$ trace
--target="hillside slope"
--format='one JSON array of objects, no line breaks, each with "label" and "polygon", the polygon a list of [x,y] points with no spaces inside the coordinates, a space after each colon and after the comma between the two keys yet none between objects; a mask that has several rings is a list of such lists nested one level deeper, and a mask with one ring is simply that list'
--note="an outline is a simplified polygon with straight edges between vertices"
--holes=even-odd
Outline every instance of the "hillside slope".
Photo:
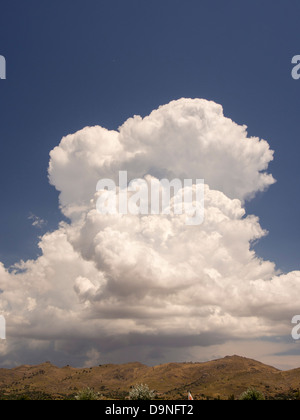
[{"label": "hillside slope", "polygon": [[37,366],[22,366],[12,369],[0,369],[0,398],[8,398],[13,395],[33,395],[37,393],[44,393],[53,398],[72,397],[77,391],[88,387],[93,388],[107,398],[127,398],[131,386],[137,383],[147,383],[150,388],[155,390],[162,399],[186,399],[187,391],[191,391],[195,399],[218,398],[226,399],[233,395],[238,398],[241,393],[250,387],[254,387],[261,391],[269,398],[273,398],[298,392],[300,385],[300,368],[284,372],[256,361],[238,356],[229,356],[222,359],[201,363],[173,363],[151,367],[146,366],[139,363],[132,363],[121,365],[106,365],[90,368],[79,369],[68,367],[59,368],[48,362]]}]

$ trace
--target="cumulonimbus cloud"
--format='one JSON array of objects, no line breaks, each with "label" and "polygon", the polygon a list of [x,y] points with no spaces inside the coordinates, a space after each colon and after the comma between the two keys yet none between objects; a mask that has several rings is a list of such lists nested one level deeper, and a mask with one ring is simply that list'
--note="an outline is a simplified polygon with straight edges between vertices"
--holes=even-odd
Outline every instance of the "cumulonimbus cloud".
[{"label": "cumulonimbus cloud", "polygon": [[[15,354],[20,353],[22,339],[46,343],[58,342],[87,343],[87,355],[141,345],[166,347],[170,342],[175,347],[216,344],[231,339],[253,338],[285,334],[292,315],[297,312],[297,302],[294,298],[300,291],[300,272],[293,272],[284,275],[276,272],[274,263],[260,259],[252,249],[252,243],[265,235],[257,217],[245,214],[243,203],[275,182],[266,169],[273,158],[273,152],[266,141],[248,137],[246,127],[238,125],[224,116],[222,106],[200,99],[181,99],[159,108],[145,118],[137,116],[129,119],[116,131],[109,131],[101,127],[87,127],[62,139],[61,143],[51,153],[49,172],[50,181],[60,193],[60,207],[71,222],[61,224],[58,230],[43,236],[40,243],[43,255],[36,260],[19,263],[10,273],[0,265],[0,311],[7,317],[9,334],[14,338]],[[186,226],[184,215],[103,215],[96,211],[96,184],[100,178],[110,178],[116,181],[120,170],[128,171],[129,179],[148,177],[205,179],[205,220],[201,226]],[[9,360],[8,347],[4,347],[3,356]]]},{"label": "cumulonimbus cloud", "polygon": [[266,173],[268,165],[273,158],[273,152],[266,141],[247,137],[247,127],[238,125],[228,118],[224,117],[222,107],[212,102],[199,99],[181,99],[159,108],[143,119],[138,116],[128,119],[117,131],[109,131],[101,127],[88,127],[74,134],[64,137],[59,146],[52,151],[49,172],[50,181],[60,192],[60,200],[62,208],[68,216],[77,211],[81,212],[83,207],[88,204],[95,191],[95,182],[102,178],[116,179],[120,170],[128,171],[129,179],[140,178],[148,174],[160,179],[164,177],[172,178],[204,179],[211,189],[221,191],[230,198],[243,200],[252,197],[256,192],[264,190],[274,182],[273,176]]}]

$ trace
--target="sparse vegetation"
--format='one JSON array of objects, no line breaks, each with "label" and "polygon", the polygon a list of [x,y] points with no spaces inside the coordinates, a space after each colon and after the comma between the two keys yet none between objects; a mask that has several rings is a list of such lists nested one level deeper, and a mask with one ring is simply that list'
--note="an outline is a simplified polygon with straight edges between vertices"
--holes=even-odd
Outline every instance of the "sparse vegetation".
[{"label": "sparse vegetation", "polygon": [[89,388],[86,388],[78,393],[75,397],[75,400],[81,401],[85,401],[90,400],[88,401],[95,400],[100,400],[101,398],[100,394]]},{"label": "sparse vegetation", "polygon": [[[15,401],[19,400],[22,401],[33,400],[37,401],[42,400],[46,401],[50,400],[59,399],[52,396],[43,392],[40,392],[36,391],[38,392],[18,393],[12,393],[5,395],[4,395],[0,393],[0,401],[3,400],[11,400]],[[59,398],[63,400],[63,397]]]},{"label": "sparse vegetation", "polygon": [[[249,387],[264,395],[266,400],[300,400],[300,369],[282,371],[253,360],[237,356],[231,356],[218,360],[201,363],[172,363],[150,367],[137,362],[120,365],[110,365],[97,366],[91,369],[84,368],[80,369],[67,366],[60,368],[48,363],[35,366],[26,365],[11,369],[0,369],[0,400],[76,400],[88,400],[92,399],[115,400],[137,399],[182,400],[187,400],[187,390],[191,390],[194,400],[212,400],[220,398],[222,400],[239,400],[242,393]],[[131,386],[136,383],[149,385],[145,396]],[[257,400],[256,393],[251,392],[249,400]]]},{"label": "sparse vegetation", "polygon": [[138,384],[134,386],[130,392],[129,395],[130,400],[152,400],[154,399],[156,395],[154,391],[152,390],[150,390],[149,386],[145,384]]},{"label": "sparse vegetation", "polygon": [[245,400],[243,401],[250,400],[265,400],[265,398],[263,394],[259,391],[254,388],[249,388],[249,389],[242,394],[241,393],[240,400]]}]

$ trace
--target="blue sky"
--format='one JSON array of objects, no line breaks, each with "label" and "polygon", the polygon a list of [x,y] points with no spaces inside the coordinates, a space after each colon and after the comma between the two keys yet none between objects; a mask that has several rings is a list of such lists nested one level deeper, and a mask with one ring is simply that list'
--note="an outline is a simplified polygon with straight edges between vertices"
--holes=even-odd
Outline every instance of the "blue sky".
[{"label": "blue sky", "polygon": [[[283,273],[299,270],[300,231],[298,218],[300,209],[299,141],[300,80],[291,78],[293,56],[300,54],[299,33],[300,4],[298,0],[277,1],[263,0],[240,1],[234,0],[102,0],[11,0],[2,2],[0,20],[0,55],[5,56],[7,64],[7,80],[0,80],[0,177],[1,189],[0,260],[8,268],[17,261],[36,258],[40,251],[37,245],[41,234],[56,230],[59,222],[65,219],[59,209],[58,192],[49,184],[47,171],[50,151],[59,144],[62,137],[88,126],[98,125],[115,130],[133,115],[145,116],[162,105],[181,98],[201,98],[211,100],[223,106],[224,115],[240,125],[248,125],[248,135],[266,139],[276,155],[268,170],[278,182],[246,204],[247,213],[258,215],[262,227],[270,233],[255,245],[257,256],[273,261]],[[43,361],[47,358],[72,363],[69,355],[72,344],[57,348],[51,340],[49,354],[36,349],[36,354],[30,346],[24,350],[22,339],[17,361]],[[98,359],[97,346],[109,355],[107,361],[121,361],[120,357],[112,353],[110,340],[86,347],[81,338],[79,346],[91,364]],[[45,305],[38,285],[33,284],[34,293],[27,298],[29,312]],[[67,269],[71,289],[75,288],[79,298],[82,284]],[[292,313],[282,305],[281,321],[288,330]],[[255,351],[257,342],[244,342],[237,352]],[[51,303],[41,324],[41,338],[53,307]],[[179,351],[171,357],[159,360],[181,360],[185,357]],[[36,216],[46,222],[40,227],[32,225]],[[136,343],[136,332],[130,330],[128,342]],[[214,346],[222,337],[215,334],[209,345]],[[33,320],[29,339],[36,339]],[[265,348],[260,352],[261,360],[270,361],[265,354]],[[225,346],[222,351],[214,350],[216,356],[230,349]],[[63,305],[58,289],[57,305]],[[57,262],[56,275],[60,278],[60,266]],[[140,360],[149,360],[145,350]],[[132,355],[130,347],[126,354],[129,360]],[[288,365],[299,364],[297,357]],[[13,365],[12,360],[5,359],[6,365]],[[290,337],[285,336],[284,342],[290,344]],[[36,278],[34,269],[28,278]],[[14,337],[19,337],[19,327]],[[290,284],[297,284],[293,277]],[[37,273],[41,269],[37,261]]]},{"label": "blue sky", "polygon": [[0,21],[0,53],[7,59],[7,80],[0,83],[1,140],[0,171],[1,187],[0,258],[6,265],[37,255],[37,236],[42,233],[32,227],[27,215],[33,213],[48,221],[47,229],[54,228],[61,218],[57,204],[57,194],[47,181],[48,153],[58,144],[62,136],[86,126],[99,124],[108,128],[115,129],[133,114],[146,115],[153,109],[174,99],[186,97],[211,99],[223,105],[225,114],[239,124],[248,124],[249,134],[265,138],[275,152],[275,159],[270,168],[278,183],[247,206],[248,211],[260,216],[262,226],[271,232],[256,248],[262,257],[274,260],[283,271],[299,268],[300,235],[298,218],[300,205],[299,193],[299,124],[300,82],[291,78],[291,59],[299,50],[298,18],[300,10],[299,1],[244,1],[152,0],[148,2],[139,0],[81,1],[77,0],[47,1],[30,0],[25,2],[15,0],[2,2]]}]

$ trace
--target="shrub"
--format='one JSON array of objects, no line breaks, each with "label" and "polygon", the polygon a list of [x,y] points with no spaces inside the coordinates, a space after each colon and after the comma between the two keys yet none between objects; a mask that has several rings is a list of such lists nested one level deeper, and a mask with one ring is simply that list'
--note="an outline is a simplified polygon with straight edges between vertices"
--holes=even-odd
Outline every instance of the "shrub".
[{"label": "shrub", "polygon": [[253,388],[249,388],[248,390],[243,393],[240,397],[240,400],[265,400],[265,398],[263,394],[259,391]]},{"label": "shrub", "polygon": [[150,390],[149,386],[145,384],[136,384],[132,389],[129,394],[130,400],[151,400],[155,398],[155,392],[152,390]]},{"label": "shrub", "polygon": [[90,400],[100,400],[100,394],[89,388],[86,388],[78,393],[75,397],[75,400],[81,401]]}]

